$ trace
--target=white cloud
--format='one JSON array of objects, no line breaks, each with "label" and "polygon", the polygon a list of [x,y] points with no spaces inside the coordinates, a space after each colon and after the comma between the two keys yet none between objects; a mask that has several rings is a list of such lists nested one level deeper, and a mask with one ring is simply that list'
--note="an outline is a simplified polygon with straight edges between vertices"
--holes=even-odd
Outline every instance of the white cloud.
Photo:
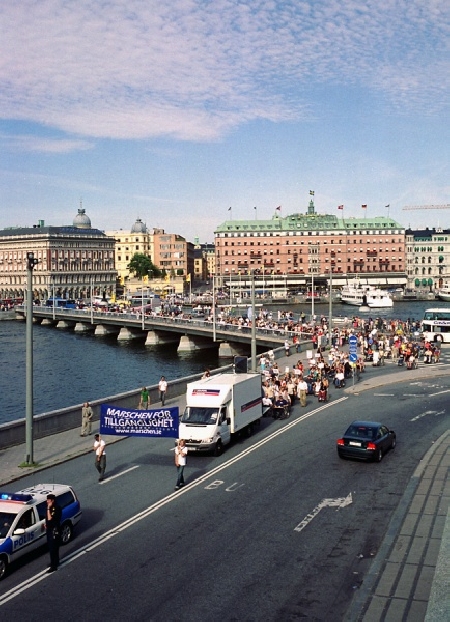
[{"label": "white cloud", "polygon": [[0,134],[0,138],[5,148],[11,151],[30,152],[36,152],[60,154],[87,150],[94,148],[94,143],[81,139],[77,139],[40,137],[33,135],[14,135]]},{"label": "white cloud", "polygon": [[447,0],[372,0],[362,5],[360,0],[284,1],[249,0],[240,4],[230,0],[172,0],[166,4],[156,0],[112,0],[107,3],[80,0],[71,3],[60,0],[25,0],[0,5],[0,109],[4,119],[28,120],[87,137],[142,138],[163,135],[202,141],[216,140],[241,123],[257,119],[276,121],[309,117],[315,107],[310,94],[311,85],[355,85],[381,97],[396,111],[440,112],[448,103],[449,67],[445,60],[449,29],[449,13]]}]

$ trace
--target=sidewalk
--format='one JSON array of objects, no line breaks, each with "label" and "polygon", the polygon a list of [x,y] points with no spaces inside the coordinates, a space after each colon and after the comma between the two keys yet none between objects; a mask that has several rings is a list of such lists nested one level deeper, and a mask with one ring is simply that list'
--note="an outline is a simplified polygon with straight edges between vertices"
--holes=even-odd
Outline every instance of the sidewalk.
[{"label": "sidewalk", "polygon": [[[429,450],[415,471],[393,516],[382,544],[362,585],[356,594],[345,618],[349,622],[448,622],[450,618],[450,517],[449,512],[450,490],[449,470],[450,464],[450,431],[447,431]],[[93,436],[80,438],[79,430],[75,429],[34,441],[34,460],[40,465],[34,468],[22,468],[17,465],[24,462],[26,449],[23,444],[0,451],[0,486],[6,490],[15,490],[14,481],[24,476],[91,452],[94,440]],[[409,379],[418,380],[450,374],[450,365],[423,365],[417,370],[405,370],[391,362],[382,367],[373,368],[369,365],[358,383],[354,385],[349,381],[344,389],[337,390],[350,395],[357,395],[363,391]],[[306,362],[306,352],[280,357],[277,362],[282,373],[300,359]],[[166,401],[168,405],[180,405],[180,398]],[[125,437],[110,437],[108,443],[121,441]]]}]

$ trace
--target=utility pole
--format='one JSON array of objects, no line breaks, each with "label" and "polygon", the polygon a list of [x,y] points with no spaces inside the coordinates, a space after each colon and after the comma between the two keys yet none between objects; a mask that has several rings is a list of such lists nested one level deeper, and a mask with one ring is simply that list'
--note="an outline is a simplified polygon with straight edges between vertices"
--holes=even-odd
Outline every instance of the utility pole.
[{"label": "utility pole", "polygon": [[26,362],[25,366],[26,372],[26,435],[26,446],[25,463],[32,466],[34,462],[33,455],[33,270],[38,261],[34,256],[34,252],[27,252],[27,278],[26,301]]}]

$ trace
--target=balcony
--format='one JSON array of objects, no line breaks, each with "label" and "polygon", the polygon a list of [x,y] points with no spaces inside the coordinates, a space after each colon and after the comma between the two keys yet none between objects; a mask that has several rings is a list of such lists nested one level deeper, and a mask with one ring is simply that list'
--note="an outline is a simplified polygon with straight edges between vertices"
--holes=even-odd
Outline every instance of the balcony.
[{"label": "balcony", "polygon": [[367,257],[377,257],[378,253],[377,251],[367,251]]}]

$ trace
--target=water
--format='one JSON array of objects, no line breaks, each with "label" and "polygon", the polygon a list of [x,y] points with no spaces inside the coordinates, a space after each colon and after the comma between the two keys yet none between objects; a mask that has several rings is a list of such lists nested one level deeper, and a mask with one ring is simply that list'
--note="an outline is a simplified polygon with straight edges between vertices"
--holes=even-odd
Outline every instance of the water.
[{"label": "water", "polygon": [[[33,330],[34,350],[34,414],[66,407],[86,401],[99,399],[125,391],[137,389],[142,386],[156,384],[162,374],[169,380],[196,373],[201,373],[206,368],[215,368],[219,366],[217,349],[209,349],[187,354],[177,354],[177,343],[147,348],[142,339],[120,344],[114,336],[102,338],[34,324]],[[0,394],[2,398],[0,414],[0,424],[25,417],[25,323],[16,321],[0,321]],[[333,317],[349,317],[356,316],[422,320],[425,309],[431,307],[450,307],[449,303],[431,300],[426,301],[396,302],[393,309],[375,309],[363,314],[359,313],[358,308],[341,304],[333,304]],[[308,316],[311,312],[311,303],[291,306],[282,305],[270,307],[274,312],[291,310],[296,314],[304,311]],[[328,317],[328,303],[315,303],[315,315]]]},{"label": "water", "polygon": [[[202,372],[207,368],[215,369],[219,366],[217,349],[208,349],[191,353],[177,353],[177,343],[147,348],[142,339],[120,344],[115,337],[96,337],[91,334],[80,334],[47,326],[33,325],[34,415],[113,395],[118,393],[156,384],[163,374],[168,380]],[[13,321],[0,321],[0,393],[1,397],[0,424],[25,417],[25,322]]]}]

